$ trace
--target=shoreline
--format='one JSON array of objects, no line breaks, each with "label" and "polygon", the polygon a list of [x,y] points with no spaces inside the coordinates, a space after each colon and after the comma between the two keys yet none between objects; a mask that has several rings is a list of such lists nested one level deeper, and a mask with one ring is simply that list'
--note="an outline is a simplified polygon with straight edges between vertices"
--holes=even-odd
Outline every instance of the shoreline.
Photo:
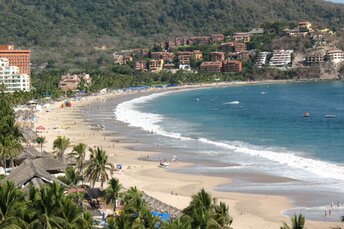
[{"label": "shoreline", "polygon": [[[162,89],[146,91],[147,92],[114,94],[84,98],[80,102],[73,102],[73,108],[63,109],[58,108],[59,103],[55,103],[50,112],[39,114],[38,122],[34,125],[45,125],[48,129],[50,133],[42,133],[48,140],[44,147],[47,151],[51,151],[52,145],[52,141],[59,135],[69,137],[73,144],[83,142],[90,146],[95,145],[101,146],[108,152],[109,158],[114,164],[121,162],[125,164],[125,169],[123,174],[114,174],[125,187],[136,186],[150,195],[166,203],[179,208],[183,208],[187,206],[190,200],[190,196],[197,193],[202,187],[211,192],[213,196],[227,203],[230,207],[230,214],[234,217],[233,228],[277,228],[282,225],[282,221],[288,222],[287,218],[280,213],[293,207],[287,197],[271,195],[222,192],[214,190],[220,185],[226,184],[230,183],[231,179],[205,175],[183,174],[172,172],[158,168],[156,161],[139,160],[142,155],[148,155],[152,156],[160,153],[148,151],[140,152],[135,149],[136,142],[127,142],[117,141],[123,137],[118,133],[99,130],[93,131],[92,127],[82,114],[82,110],[97,102],[115,98],[119,98],[126,101],[133,97],[140,97],[147,93],[149,94],[170,91],[177,91],[185,89],[196,89],[245,85],[251,85],[263,84],[260,82],[249,82],[248,84],[242,83],[236,83],[208,85],[193,85],[189,87]],[[312,228],[326,228],[337,225],[336,223],[319,222],[307,221],[307,225]],[[68,125],[67,129],[59,131],[50,131],[54,125],[64,126]],[[178,168],[193,165],[189,163],[181,163],[172,166]],[[171,197],[170,191],[178,192],[178,196]],[[293,83],[289,81],[275,82],[272,83]],[[59,114],[52,115],[55,111]],[[264,84],[270,84],[270,82],[264,82]]]}]

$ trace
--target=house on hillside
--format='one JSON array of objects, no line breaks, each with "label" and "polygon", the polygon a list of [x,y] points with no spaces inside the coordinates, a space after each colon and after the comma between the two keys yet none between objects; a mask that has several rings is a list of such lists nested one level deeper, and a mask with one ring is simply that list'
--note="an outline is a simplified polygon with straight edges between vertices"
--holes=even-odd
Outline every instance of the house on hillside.
[{"label": "house on hillside", "polygon": [[203,62],[200,66],[200,71],[205,72],[212,72],[217,73],[221,72],[222,68],[222,62],[213,62],[209,61],[211,62]]},{"label": "house on hillside", "polygon": [[81,73],[83,74],[71,74],[63,75],[59,84],[59,89],[64,91],[75,90],[76,90],[79,85],[81,82],[83,80],[87,86],[91,85],[92,81],[92,80],[89,74]]}]

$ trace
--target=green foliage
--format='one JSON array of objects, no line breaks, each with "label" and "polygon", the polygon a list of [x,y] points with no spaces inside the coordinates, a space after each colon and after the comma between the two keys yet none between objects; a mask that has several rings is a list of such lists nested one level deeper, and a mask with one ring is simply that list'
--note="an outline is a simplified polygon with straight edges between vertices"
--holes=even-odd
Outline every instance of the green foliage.
[{"label": "green foliage", "polygon": [[53,145],[53,149],[57,150],[56,151],[56,154],[60,161],[64,162],[64,154],[67,148],[69,148],[71,144],[69,138],[67,138],[64,136],[58,136],[57,139],[54,140]]},{"label": "green foliage", "polygon": [[296,213],[290,220],[291,220],[291,225],[289,225],[284,222],[283,221],[283,226],[279,227],[282,229],[303,229],[305,225],[305,219],[303,215],[301,214],[300,213],[297,217]]},{"label": "green foliage", "polygon": [[[340,28],[344,26],[344,6],[335,5],[319,0],[234,0],[230,1],[222,0],[215,1],[207,0],[198,1],[186,0],[182,1],[176,0],[169,1],[161,0],[144,1],[114,0],[104,0],[100,2],[89,0],[52,0],[48,1],[40,0],[19,0],[17,1],[1,1],[0,6],[0,43],[14,43],[19,46],[33,49],[33,63],[39,65],[33,67],[47,66],[50,70],[59,67],[63,69],[68,68],[85,69],[85,63],[92,63],[100,66],[108,64],[110,53],[115,49],[123,49],[131,47],[152,45],[157,42],[172,36],[188,36],[194,34],[226,33],[230,35],[233,31],[246,30],[265,24],[279,28],[282,25],[270,25],[265,22],[278,21],[288,21],[309,20],[318,25]],[[105,49],[99,48],[105,45]]]}]

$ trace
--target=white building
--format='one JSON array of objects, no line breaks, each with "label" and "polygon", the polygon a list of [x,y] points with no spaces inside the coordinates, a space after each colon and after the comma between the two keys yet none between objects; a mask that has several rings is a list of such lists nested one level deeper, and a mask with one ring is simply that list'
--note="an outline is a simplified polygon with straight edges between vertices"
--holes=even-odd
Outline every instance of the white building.
[{"label": "white building", "polygon": [[286,66],[291,63],[292,60],[291,55],[293,54],[293,50],[273,50],[273,55],[271,59],[270,60],[269,65],[275,67],[281,67]]},{"label": "white building", "polygon": [[271,53],[269,52],[260,52],[257,56],[255,62],[256,65],[259,66],[265,65],[267,61],[268,55]]},{"label": "white building", "polygon": [[10,66],[9,63],[8,59],[4,58],[0,58],[0,85],[4,85],[4,92],[7,93],[12,93],[16,91],[30,91],[30,76],[26,74],[20,74],[20,72],[19,67],[15,66]]},{"label": "white building", "polygon": [[344,61],[344,53],[343,51],[338,49],[339,50],[329,50],[326,54],[326,60],[331,62],[337,64]]}]

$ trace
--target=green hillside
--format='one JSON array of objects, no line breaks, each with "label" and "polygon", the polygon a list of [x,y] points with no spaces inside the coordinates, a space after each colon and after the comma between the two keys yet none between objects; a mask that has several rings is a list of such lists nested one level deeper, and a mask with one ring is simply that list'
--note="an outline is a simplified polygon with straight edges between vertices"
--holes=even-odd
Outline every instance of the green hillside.
[{"label": "green hillside", "polygon": [[[68,62],[72,65],[81,65],[86,62],[92,62],[100,64],[107,59],[112,51],[124,48],[150,45],[154,42],[176,35],[207,34],[214,32],[229,33],[235,30],[246,30],[264,23],[279,20],[295,21],[300,20],[310,20],[314,24],[340,28],[344,27],[344,6],[317,0],[185,0],[151,0],[147,1],[135,0],[48,0],[2,0],[0,4],[0,43],[11,43],[23,48],[33,48],[33,64],[52,61],[56,64]],[[104,46],[108,49],[100,51],[96,47]]]}]

